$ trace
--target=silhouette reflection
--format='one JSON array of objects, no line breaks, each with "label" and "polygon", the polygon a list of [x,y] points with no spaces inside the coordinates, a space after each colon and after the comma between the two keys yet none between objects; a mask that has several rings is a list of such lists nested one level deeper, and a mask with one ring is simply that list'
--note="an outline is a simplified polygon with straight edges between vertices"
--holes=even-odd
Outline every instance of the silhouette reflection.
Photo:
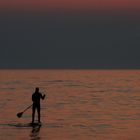
[{"label": "silhouette reflection", "polygon": [[41,125],[37,126],[33,126],[32,129],[30,136],[32,138],[29,140],[41,140],[41,136],[40,138],[39,134],[41,126]]}]

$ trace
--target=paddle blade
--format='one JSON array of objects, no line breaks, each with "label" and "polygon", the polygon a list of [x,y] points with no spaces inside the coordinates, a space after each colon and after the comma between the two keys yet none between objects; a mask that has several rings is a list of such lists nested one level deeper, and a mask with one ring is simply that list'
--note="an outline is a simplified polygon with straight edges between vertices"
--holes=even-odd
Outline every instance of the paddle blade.
[{"label": "paddle blade", "polygon": [[17,117],[20,118],[22,117],[23,112],[19,112],[21,113],[17,113]]}]

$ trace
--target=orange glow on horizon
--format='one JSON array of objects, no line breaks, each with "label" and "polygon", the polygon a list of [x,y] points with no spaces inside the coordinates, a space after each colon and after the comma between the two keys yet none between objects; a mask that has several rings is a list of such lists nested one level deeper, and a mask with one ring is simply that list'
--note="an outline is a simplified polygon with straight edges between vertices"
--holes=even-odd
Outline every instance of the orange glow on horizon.
[{"label": "orange glow on horizon", "polygon": [[35,9],[39,10],[44,9],[52,10],[59,9],[64,9],[66,10],[73,9],[71,10],[75,9],[80,10],[78,9],[85,10],[89,10],[87,9],[93,10],[91,9],[100,10],[111,10],[115,9],[128,10],[140,9],[140,1],[138,0],[26,0],[22,1],[16,0],[3,0],[1,1],[0,2],[0,8],[5,9],[27,9],[31,10]]}]

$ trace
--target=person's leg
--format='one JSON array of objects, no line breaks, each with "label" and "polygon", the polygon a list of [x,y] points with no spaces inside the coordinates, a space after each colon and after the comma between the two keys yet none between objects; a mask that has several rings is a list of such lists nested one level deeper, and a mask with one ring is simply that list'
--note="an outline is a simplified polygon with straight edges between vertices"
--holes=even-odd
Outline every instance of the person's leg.
[{"label": "person's leg", "polygon": [[38,118],[38,122],[40,123],[41,122],[40,119],[41,115],[40,114],[40,105],[37,106]]},{"label": "person's leg", "polygon": [[35,113],[35,105],[33,103],[32,110],[32,123],[34,123]]}]

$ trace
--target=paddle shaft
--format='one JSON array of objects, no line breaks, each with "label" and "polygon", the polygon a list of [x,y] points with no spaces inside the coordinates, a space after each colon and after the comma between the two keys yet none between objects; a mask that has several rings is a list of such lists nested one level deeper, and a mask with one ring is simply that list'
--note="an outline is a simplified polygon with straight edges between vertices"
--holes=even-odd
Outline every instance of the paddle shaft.
[{"label": "paddle shaft", "polygon": [[32,107],[33,104],[29,106],[23,111],[23,113],[27,110]]}]

